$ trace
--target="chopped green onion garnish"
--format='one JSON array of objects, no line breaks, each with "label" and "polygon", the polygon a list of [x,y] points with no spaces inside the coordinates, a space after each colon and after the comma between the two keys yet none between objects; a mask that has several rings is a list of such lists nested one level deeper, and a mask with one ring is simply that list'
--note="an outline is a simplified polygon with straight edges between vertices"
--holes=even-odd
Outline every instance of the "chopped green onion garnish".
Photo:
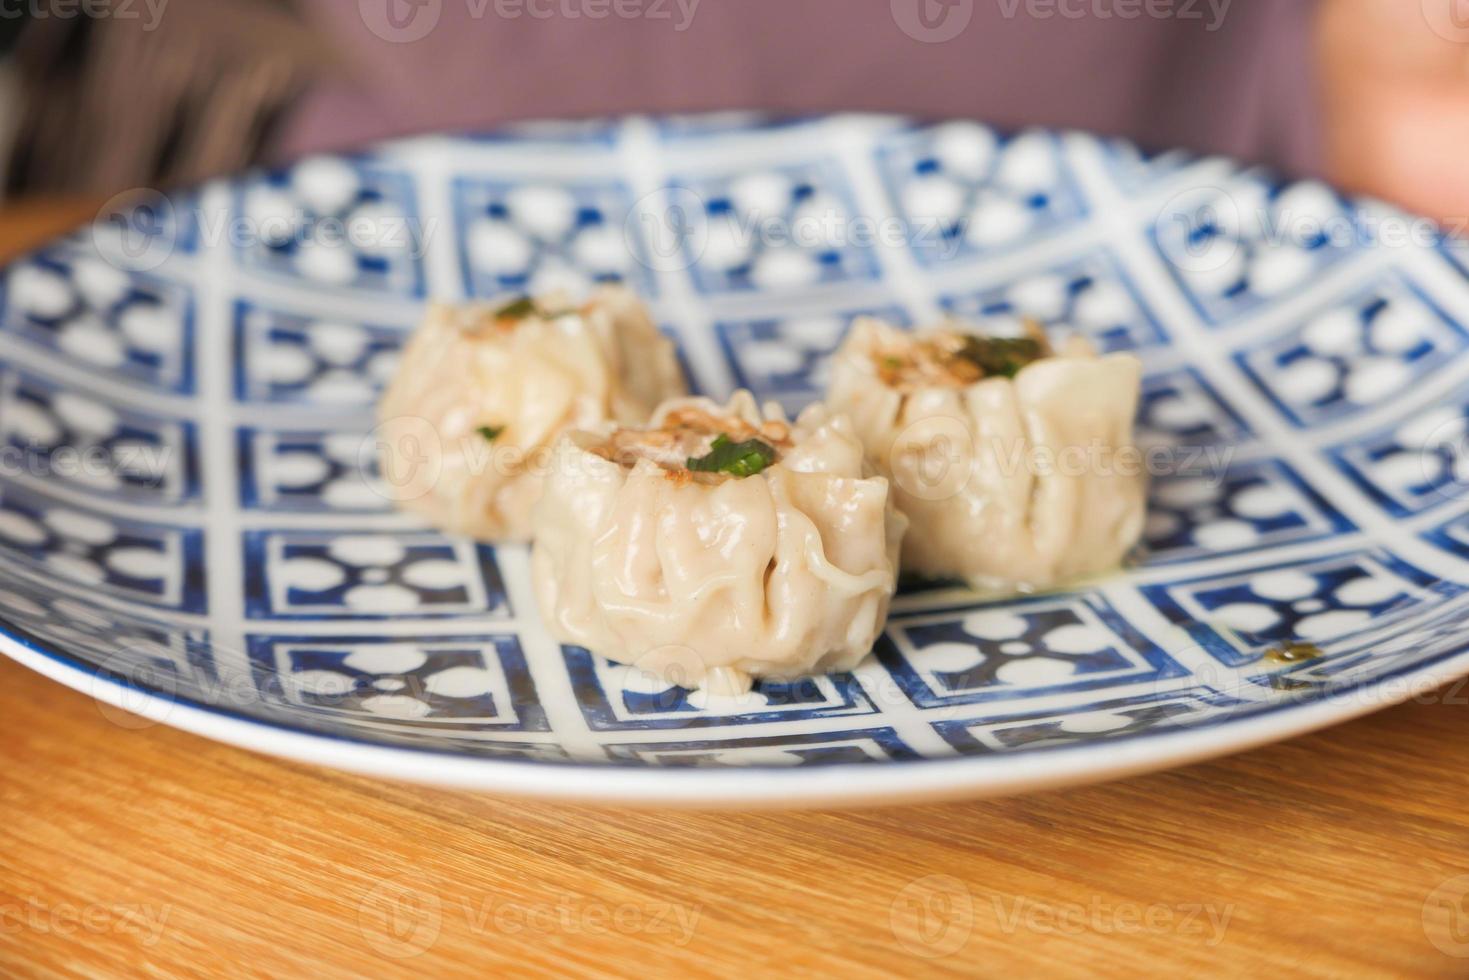
[{"label": "chopped green onion garnish", "polygon": [[493,315],[498,319],[520,319],[531,315],[537,312],[536,302],[529,296],[523,296],[509,302],[496,310]]},{"label": "chopped green onion garnish", "polygon": [[758,474],[776,459],[776,449],[757,438],[735,443],[730,441],[727,435],[721,434],[713,440],[707,455],[687,458],[686,467],[692,471],[727,473],[741,478]]},{"label": "chopped green onion garnish", "polygon": [[983,337],[966,335],[956,355],[972,363],[988,376],[1014,377],[1020,369],[1043,356],[1045,352],[1037,340],[1030,337]]},{"label": "chopped green onion garnish", "polygon": [[483,425],[476,428],[476,432],[488,442],[493,442],[504,430],[504,426],[493,426]]}]

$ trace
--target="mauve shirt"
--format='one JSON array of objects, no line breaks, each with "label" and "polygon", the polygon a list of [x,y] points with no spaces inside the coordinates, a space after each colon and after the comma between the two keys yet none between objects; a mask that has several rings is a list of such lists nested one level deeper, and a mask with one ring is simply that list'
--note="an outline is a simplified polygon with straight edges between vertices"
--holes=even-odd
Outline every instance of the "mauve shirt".
[{"label": "mauve shirt", "polygon": [[1310,41],[1311,0],[304,0],[305,12],[336,45],[333,71],[323,76],[282,124],[272,151],[277,159],[420,131],[481,129],[510,121],[619,114],[741,109],[800,114],[836,110],[867,110],[983,120],[1007,128],[1037,125],[1080,128],[1134,139],[1145,146],[1219,152],[1300,175],[1321,170]]}]

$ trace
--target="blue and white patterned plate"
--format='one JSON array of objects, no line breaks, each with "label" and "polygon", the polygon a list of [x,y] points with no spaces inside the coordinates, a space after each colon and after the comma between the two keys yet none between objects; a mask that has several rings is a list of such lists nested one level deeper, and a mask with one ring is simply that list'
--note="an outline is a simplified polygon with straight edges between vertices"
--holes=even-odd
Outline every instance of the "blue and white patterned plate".
[{"label": "blue and white patterned plate", "polygon": [[[1292,185],[1224,161],[1151,154],[1085,136],[849,116],[788,121],[643,119],[403,142],[141,202],[9,266],[0,287],[0,649],[43,673],[148,717],[243,746],[356,771],[499,791],[623,801],[756,805],[837,803],[992,794],[1123,775],[1266,743],[1400,701],[1469,672],[1469,285],[1465,253],[1428,224],[1312,183]],[[717,699],[665,686],[547,638],[528,588],[526,552],[446,537],[390,510],[372,461],[372,406],[426,300],[619,281],[642,291],[679,347],[694,388],[716,395],[744,385],[795,410],[819,395],[826,360],[852,315],[871,311],[909,325],[950,313],[997,322],[1025,315],[1086,332],[1107,350],[1135,350],[1146,366],[1140,428],[1154,476],[1146,545],[1134,568],[1075,590],[995,603],[934,583],[905,589],[874,655],[853,673],[761,686],[743,699]],[[1289,642],[1312,643],[1308,660],[1280,655]]]}]

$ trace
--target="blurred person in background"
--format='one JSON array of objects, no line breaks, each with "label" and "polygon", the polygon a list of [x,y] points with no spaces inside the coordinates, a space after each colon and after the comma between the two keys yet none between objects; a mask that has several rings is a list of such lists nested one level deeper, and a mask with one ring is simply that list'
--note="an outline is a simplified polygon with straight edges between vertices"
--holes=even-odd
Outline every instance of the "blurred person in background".
[{"label": "blurred person in background", "polygon": [[432,129],[475,130],[520,120],[753,108],[779,114],[869,110],[982,120],[1003,127],[1078,127],[1156,147],[1223,153],[1297,176],[1319,176],[1442,218],[1469,209],[1469,171],[1461,165],[1469,139],[1469,13],[1458,0],[280,0],[32,0],[12,5],[0,0],[0,43],[8,48],[0,122],[7,194],[109,194],[128,187],[176,185],[248,166]]}]

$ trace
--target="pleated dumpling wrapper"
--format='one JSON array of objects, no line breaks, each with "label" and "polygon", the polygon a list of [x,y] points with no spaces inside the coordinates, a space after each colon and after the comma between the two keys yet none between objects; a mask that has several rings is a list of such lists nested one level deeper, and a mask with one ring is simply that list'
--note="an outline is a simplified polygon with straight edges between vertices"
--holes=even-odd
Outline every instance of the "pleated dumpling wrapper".
[{"label": "pleated dumpling wrapper", "polygon": [[757,678],[782,678],[850,669],[867,654],[883,628],[896,583],[899,549],[907,520],[895,510],[889,482],[868,469],[849,419],[813,405],[791,425],[774,404],[760,410],[751,394],[741,391],[725,406],[705,398],[674,399],[659,408],[646,429],[614,428],[569,433],[562,439],[536,516],[532,574],[540,611],[554,636],[672,683],[721,695],[743,695]]},{"label": "pleated dumpling wrapper", "polygon": [[607,286],[578,307],[557,294],[498,303],[433,306],[405,348],[397,372],[379,405],[376,438],[385,489],[404,509],[421,515],[442,529],[489,541],[524,540],[530,536],[530,511],[540,495],[555,439],[568,428],[584,428],[608,421],[642,424],[661,401],[687,391],[672,343],[660,333],[643,304],[627,289]]},{"label": "pleated dumpling wrapper", "polygon": [[873,467],[891,479],[899,507],[912,521],[903,549],[903,569],[931,578],[959,578],[986,592],[1033,591],[1116,568],[1140,536],[1145,518],[1146,469],[1132,437],[1142,368],[1128,353],[1099,356],[1087,340],[1077,336],[1056,351],[1038,326],[1028,323],[1025,337],[984,337],[955,324],[913,334],[868,317],[857,320],[835,356],[826,405],[851,417]]}]

